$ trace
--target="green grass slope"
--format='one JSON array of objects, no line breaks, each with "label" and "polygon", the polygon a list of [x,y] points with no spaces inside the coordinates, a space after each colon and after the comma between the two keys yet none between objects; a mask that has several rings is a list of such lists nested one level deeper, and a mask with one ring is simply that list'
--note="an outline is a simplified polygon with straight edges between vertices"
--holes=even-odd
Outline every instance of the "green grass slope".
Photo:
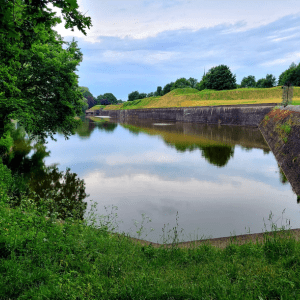
[{"label": "green grass slope", "polygon": [[[131,102],[126,102],[121,105],[110,105],[103,108],[106,110],[142,109],[143,108],[156,108],[179,107],[207,106],[224,105],[254,104],[273,103],[281,103],[282,99],[282,87],[275,87],[273,88],[264,89],[252,88],[246,88],[240,89],[219,91],[211,90],[207,90],[199,91],[192,88],[176,89],[161,97],[154,97],[136,100]],[[300,87],[294,87],[294,102],[300,101]]]}]

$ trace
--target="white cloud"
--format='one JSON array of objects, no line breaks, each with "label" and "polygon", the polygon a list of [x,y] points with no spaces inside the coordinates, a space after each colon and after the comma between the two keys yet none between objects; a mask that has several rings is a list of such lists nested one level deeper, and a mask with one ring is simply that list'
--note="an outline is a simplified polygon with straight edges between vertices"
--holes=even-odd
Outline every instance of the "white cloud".
[{"label": "white cloud", "polygon": [[154,163],[170,163],[179,162],[180,158],[176,155],[172,155],[164,153],[154,152],[146,152],[142,154],[137,156],[113,155],[111,155],[106,158],[106,163],[111,166],[128,164],[135,165]]},{"label": "white cloud", "polygon": [[281,37],[276,37],[271,40],[274,42],[280,42],[282,41],[291,39],[299,35],[297,34],[293,34],[293,35]]},{"label": "white cloud", "polygon": [[[174,1],[160,1],[152,0],[150,4],[149,1],[129,0],[111,0],[107,1],[89,0],[79,0],[80,10],[92,17],[93,26],[84,39],[92,43],[99,42],[98,36],[130,37],[134,39],[142,39],[156,36],[158,33],[171,30],[186,29],[195,30],[212,27],[221,24],[235,24],[239,22],[244,22],[244,29],[262,26],[286,15],[298,13],[299,9],[295,9],[298,5],[298,0],[272,1],[266,1],[262,2],[257,0],[246,1],[220,0]],[[64,36],[84,37],[81,33],[76,30],[74,32],[64,29],[62,25],[58,25],[57,30]],[[243,29],[240,27],[235,30]]]},{"label": "white cloud", "polygon": [[[124,61],[128,63],[132,62],[136,63],[149,64],[155,64],[160,63],[164,61],[172,59],[179,54],[177,52],[159,51],[140,50],[132,51],[116,51],[106,50],[100,57],[98,54],[98,60],[101,60],[105,62],[114,63],[118,63]],[[97,57],[91,56],[87,59],[97,61]]]},{"label": "white cloud", "polygon": [[[188,235],[193,233],[198,227],[200,231],[200,238],[203,234],[206,236],[210,235],[214,237],[229,236],[234,229],[237,234],[245,234],[245,226],[250,226],[252,232],[261,232],[263,228],[263,218],[267,219],[271,209],[275,216],[280,216],[283,208],[287,208],[287,217],[295,220],[293,226],[298,228],[297,213],[293,213],[295,205],[293,201],[285,201],[283,206],[283,199],[291,199],[292,191],[285,189],[277,189],[265,183],[258,181],[235,176],[222,175],[215,181],[198,180],[193,178],[187,181],[175,180],[167,180],[160,176],[147,174],[123,175],[116,177],[106,177],[104,172],[94,171],[86,175],[84,179],[91,198],[96,202],[99,215],[107,215],[111,209],[105,212],[103,208],[113,205],[118,207],[117,220],[123,220],[119,231],[134,234],[133,219],[141,220],[140,216],[143,212],[152,219],[152,223],[144,224],[146,231],[150,232],[150,226],[155,229],[153,235],[149,235],[147,239],[157,242],[164,224],[174,224],[177,212],[179,212],[179,228],[184,228],[184,232]],[[192,240],[188,236],[183,240]]]},{"label": "white cloud", "polygon": [[[272,203],[273,199],[278,197],[278,190],[272,186],[262,182],[235,176],[221,175],[217,181],[205,181],[192,178],[188,181],[174,180],[166,180],[158,175],[144,174],[123,175],[116,177],[106,177],[104,172],[94,171],[85,175],[84,180],[88,190],[94,200],[97,201],[97,195],[101,194],[102,199],[109,199],[109,201],[113,201],[121,195],[130,195],[133,202],[142,195],[147,195],[152,198],[155,203],[163,198],[168,198],[176,200],[181,199],[190,199],[191,203],[194,200],[198,201],[199,197],[209,202],[213,201],[215,206],[219,202],[224,204],[224,199],[229,198],[231,203],[240,203],[241,199],[246,195],[251,198],[256,198],[257,203],[261,200],[257,196],[268,195],[268,200],[264,200],[265,203]],[[289,190],[285,191],[280,190],[280,194],[288,196],[291,192]]]},{"label": "white cloud", "polygon": [[264,63],[261,64],[261,66],[265,66],[267,67],[279,65],[290,63],[297,61],[300,57],[300,52],[294,52],[286,55],[282,58],[273,60],[272,61],[268,61]]}]

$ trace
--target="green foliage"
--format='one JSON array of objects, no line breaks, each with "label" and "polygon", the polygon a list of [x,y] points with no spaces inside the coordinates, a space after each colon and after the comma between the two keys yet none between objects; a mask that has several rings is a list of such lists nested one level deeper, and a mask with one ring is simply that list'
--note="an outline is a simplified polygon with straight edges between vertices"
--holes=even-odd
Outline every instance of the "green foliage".
[{"label": "green foliage", "polygon": [[9,202],[11,206],[19,206],[23,198],[29,195],[34,202],[40,205],[40,199],[47,199],[44,201],[51,201],[51,207],[47,207],[49,212],[56,212],[58,217],[63,219],[71,217],[83,219],[86,203],[82,201],[87,197],[83,180],[78,179],[76,173],[71,173],[69,169],[65,172],[59,172],[56,166],[48,167],[45,166],[44,159],[49,155],[44,144],[38,143],[26,138],[24,130],[20,128],[15,129],[11,127],[11,136],[14,140],[12,151],[13,155],[8,160],[5,155],[5,167],[0,162],[2,171],[8,169],[11,175],[1,172],[2,176],[7,176],[7,179],[0,178],[1,182],[8,180],[9,185],[5,184],[8,187],[7,194],[10,198]]},{"label": "green foliage", "polygon": [[202,79],[199,83],[196,84],[196,89],[200,91],[202,91],[206,89],[205,80],[206,79]]},{"label": "green foliage", "polygon": [[76,28],[86,35],[85,29],[92,27],[91,18],[89,17],[85,17],[83,13],[79,12],[78,8],[77,0],[26,0],[28,1],[19,0],[11,1],[1,0],[0,3],[1,14],[0,23],[0,31],[6,34],[8,38],[22,39],[23,36],[30,37],[35,34],[36,25],[45,24],[48,28],[52,27],[58,23],[61,23],[61,19],[56,16],[49,4],[51,3],[54,7],[59,9],[65,22],[65,28],[70,28],[73,30]]},{"label": "green foliage", "polygon": [[195,88],[196,88],[196,86],[198,82],[199,81],[195,78],[190,77],[188,80],[189,84],[190,82],[190,87]]},{"label": "green foliage", "polygon": [[1,202],[7,200],[8,194],[10,191],[13,185],[13,178],[11,172],[7,167],[5,164],[4,166],[0,157],[0,204],[1,206]]},{"label": "green foliage", "polygon": [[83,97],[87,98],[88,96],[93,97],[94,97],[90,91],[88,87],[79,86],[79,91],[82,93]]},{"label": "green foliage", "polygon": [[140,93],[139,96],[138,100],[139,99],[143,99],[147,97],[147,94],[145,93]]},{"label": "green foliage", "polygon": [[202,151],[202,155],[206,158],[208,162],[214,165],[219,167],[223,167],[227,165],[228,161],[233,157],[234,153],[234,147],[226,146],[212,146],[210,147],[204,147]]},{"label": "green foliage", "polygon": [[128,101],[133,101],[139,99],[139,92],[137,91],[133,91],[135,92],[131,92],[128,96]]},{"label": "green foliage", "polygon": [[285,123],[286,124],[283,124],[279,127],[287,134],[289,134],[291,130],[291,126],[289,124]]},{"label": "green foliage", "polygon": [[151,93],[147,95],[146,93],[140,93],[137,91],[135,91],[131,93],[128,96],[128,101],[132,101],[140,99],[145,99],[143,98],[151,97],[151,95],[157,94],[155,93]]},{"label": "green foliage", "polygon": [[171,90],[171,88],[174,84],[174,82],[172,82],[167,84],[166,84],[163,89],[162,92],[163,96],[164,95],[170,92]]},{"label": "green foliage", "polygon": [[219,65],[219,66],[211,68],[202,79],[205,83],[205,88],[207,89],[220,90],[224,90],[235,89],[236,87],[236,76],[232,74],[228,66],[224,65]]},{"label": "green foliage", "polygon": [[82,109],[81,107],[82,112],[81,116],[86,114],[85,113],[85,112],[89,107],[87,99],[84,97],[81,99],[82,105]]},{"label": "green foliage", "polygon": [[94,96],[93,96],[91,92],[90,92],[88,87],[79,87],[79,91],[81,92],[83,97],[82,100],[84,104],[83,103],[82,111],[83,109],[85,113],[85,110],[90,108],[94,106],[94,105],[98,103]]},{"label": "green foliage", "polygon": [[40,205],[41,199],[52,199],[51,205],[47,208],[50,214],[56,212],[57,214],[57,218],[65,220],[66,218],[83,219],[87,204],[83,200],[88,196],[85,192],[85,185],[84,181],[77,178],[77,173],[71,173],[69,168],[67,168],[66,172],[60,172],[56,166],[49,167],[46,167],[40,172],[33,173],[29,182],[29,189],[30,187],[29,197],[37,203],[37,205]]},{"label": "green foliage", "polygon": [[276,86],[276,77],[271,74],[267,74],[266,77],[267,78],[262,78],[257,81],[256,86],[258,88],[271,88],[275,86]]},{"label": "green foliage", "polygon": [[102,95],[99,95],[96,99],[96,101],[98,105],[102,103],[100,102],[105,99],[109,101],[112,104],[117,104],[118,102],[117,98],[111,93],[106,93]]},{"label": "green foliage", "polygon": [[256,83],[255,76],[251,75],[250,75],[246,77],[245,77],[242,79],[240,87],[243,88],[254,88],[256,87]]},{"label": "green foliage", "polygon": [[174,84],[173,86],[172,84],[172,89],[182,88],[191,87],[191,82],[185,78],[180,78],[176,80]]},{"label": "green foliage", "polygon": [[160,86],[158,86],[156,92],[154,93],[156,97],[157,96],[162,96],[162,87]]},{"label": "green foliage", "polygon": [[52,29],[60,20],[47,5],[52,3],[54,7],[59,8],[66,23],[66,28],[77,28],[85,34],[85,28],[91,26],[90,18],[85,16],[78,11],[77,1],[57,0],[52,1],[48,0],[25,1],[21,0],[10,1],[0,0],[1,13],[0,28],[0,134],[2,136],[4,128],[12,119],[16,119],[25,127],[28,134],[44,139],[48,136],[53,137],[54,133],[60,130],[68,137],[79,123],[74,120],[74,116],[81,113],[83,104],[81,100],[82,96],[78,89],[78,77],[75,72],[82,59],[82,54],[75,41],[68,43],[63,42],[62,38]]},{"label": "green foliage", "polygon": [[292,63],[287,70],[286,70],[280,74],[278,81],[278,85],[284,85],[288,83],[288,82],[293,86],[300,86],[300,77],[299,79],[300,73],[300,62],[297,66],[295,63]]},{"label": "green foliage", "polygon": [[0,158],[5,155],[7,155],[10,151],[13,145],[13,139],[10,134],[10,131],[6,131],[0,139]]}]

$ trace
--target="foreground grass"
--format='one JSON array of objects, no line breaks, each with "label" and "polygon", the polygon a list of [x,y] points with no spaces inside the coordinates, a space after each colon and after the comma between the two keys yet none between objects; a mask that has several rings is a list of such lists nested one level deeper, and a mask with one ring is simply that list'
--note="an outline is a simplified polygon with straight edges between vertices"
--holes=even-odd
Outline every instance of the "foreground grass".
[{"label": "foreground grass", "polygon": [[54,216],[47,218],[36,209],[21,208],[11,209],[2,201],[0,208],[0,299],[300,299],[300,243],[291,238],[266,237],[265,242],[256,244],[249,243],[239,246],[232,243],[224,249],[219,249],[209,245],[181,250],[176,242],[169,248],[162,247],[142,246],[124,235],[115,235],[110,233],[109,221],[97,226],[94,217],[89,218],[90,226],[81,221],[69,220],[65,222],[57,222]]},{"label": "foreground grass", "polygon": [[300,105],[300,100],[293,100],[292,105]]},{"label": "foreground grass", "polygon": [[[105,110],[119,110],[130,109],[153,108],[182,107],[205,106],[231,105],[250,104],[277,103],[281,103],[282,99],[282,87],[275,87],[273,88],[260,89],[258,88],[246,88],[231,90],[220,91],[208,90],[199,91],[192,88],[176,89],[165,95],[160,97],[154,97],[136,100],[131,102],[126,102],[121,105],[111,105],[106,107]],[[300,101],[300,87],[294,87],[294,101]]]}]

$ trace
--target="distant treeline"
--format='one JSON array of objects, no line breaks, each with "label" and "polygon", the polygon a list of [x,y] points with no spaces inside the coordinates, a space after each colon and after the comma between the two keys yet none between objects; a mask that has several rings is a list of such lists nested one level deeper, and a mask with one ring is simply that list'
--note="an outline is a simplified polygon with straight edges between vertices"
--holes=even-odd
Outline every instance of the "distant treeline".
[{"label": "distant treeline", "polygon": [[94,97],[91,92],[90,92],[88,87],[79,87],[80,91],[81,91],[84,98],[83,100],[85,103],[83,108],[83,112],[87,109],[88,109],[94,106],[95,105],[106,105],[122,103],[125,102],[121,100],[117,100],[117,98],[111,93],[105,93],[105,94]]},{"label": "distant treeline", "polygon": [[[178,79],[174,82],[167,83],[164,87],[160,86],[157,87],[156,91],[148,93],[140,93],[136,91],[131,92],[128,96],[128,101],[132,101],[145,98],[162,96],[175,89],[182,88],[194,88],[200,91],[207,89],[208,90],[227,90],[239,88],[270,88],[279,85],[289,84],[295,86],[300,86],[300,63],[297,65],[293,62],[286,71],[281,73],[277,81],[275,76],[271,74],[267,74],[266,77],[256,80],[255,76],[250,75],[243,78],[240,84],[236,84],[236,75],[233,75],[229,67],[225,65],[221,65],[211,68],[205,74],[205,71],[200,81],[191,77],[187,79],[183,77]],[[124,101],[115,99],[117,98],[111,93],[107,93],[100,95],[96,98],[92,95],[87,87],[80,87],[82,93],[85,98],[86,105],[84,109],[89,108],[97,104],[100,105],[105,105],[123,103]]]},{"label": "distant treeline", "polygon": [[[243,78],[240,84],[236,84],[236,76],[232,74],[229,67],[225,65],[219,65],[208,70],[208,72],[203,75],[201,80],[199,81],[195,78],[190,77],[189,79],[184,78],[180,78],[173,82],[168,83],[164,87],[158,86],[155,92],[147,93],[140,93],[137,91],[131,92],[128,96],[128,101],[132,101],[145,98],[152,97],[162,96],[177,88],[195,88],[201,91],[206,89],[215,90],[224,90],[240,88],[270,88],[277,85],[276,77],[271,74],[267,74],[266,77],[256,80],[255,76],[250,75]],[[300,86],[300,63],[297,65],[293,62],[288,69],[281,73],[278,80],[278,85],[283,85],[289,83],[294,86]]]}]

